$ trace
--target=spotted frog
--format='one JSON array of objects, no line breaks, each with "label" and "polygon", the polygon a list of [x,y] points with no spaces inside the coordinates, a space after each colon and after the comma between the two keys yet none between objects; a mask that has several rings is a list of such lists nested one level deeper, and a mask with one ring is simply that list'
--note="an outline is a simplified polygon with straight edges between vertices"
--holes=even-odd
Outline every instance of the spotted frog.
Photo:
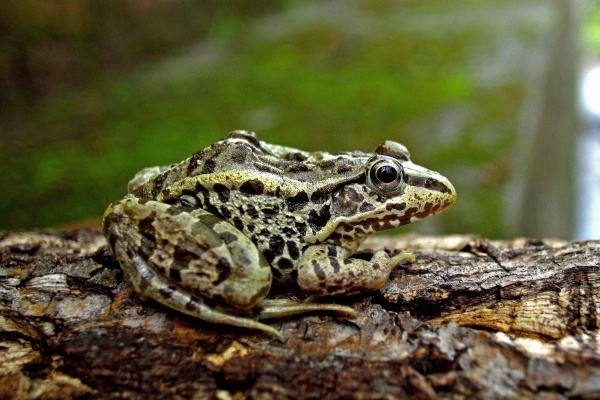
[{"label": "spotted frog", "polygon": [[[321,151],[309,152],[259,141],[253,132],[233,131],[225,138],[175,164],[142,169],[129,183],[127,196],[109,206],[104,216],[103,229],[110,246],[126,275],[139,295],[205,321],[261,330],[281,338],[280,332],[261,320],[314,311],[333,311],[352,315],[356,311],[348,306],[315,302],[317,298],[364,293],[381,289],[396,266],[415,258],[409,254],[403,253],[390,257],[384,250],[375,252],[369,260],[353,256],[361,242],[372,233],[408,224],[448,208],[456,199],[455,189],[444,176],[414,164],[405,146],[388,140],[371,153],[356,151],[333,154]],[[273,284],[296,284],[308,296],[305,301],[266,298]]]}]

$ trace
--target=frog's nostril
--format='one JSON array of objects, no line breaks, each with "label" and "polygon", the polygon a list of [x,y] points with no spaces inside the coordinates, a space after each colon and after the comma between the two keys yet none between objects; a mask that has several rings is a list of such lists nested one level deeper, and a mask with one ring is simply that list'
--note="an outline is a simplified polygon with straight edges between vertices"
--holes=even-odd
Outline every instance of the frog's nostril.
[{"label": "frog's nostril", "polygon": [[426,189],[438,191],[442,193],[451,194],[454,192],[454,188],[448,183],[450,182],[446,182],[432,178],[429,178],[425,181],[424,186]]}]

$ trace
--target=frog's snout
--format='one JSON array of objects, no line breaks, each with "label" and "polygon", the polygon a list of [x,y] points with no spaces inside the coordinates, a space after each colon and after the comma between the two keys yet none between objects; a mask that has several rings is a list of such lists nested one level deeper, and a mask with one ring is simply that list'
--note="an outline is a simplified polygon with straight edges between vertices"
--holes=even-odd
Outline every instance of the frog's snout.
[{"label": "frog's snout", "polygon": [[456,202],[457,196],[456,190],[452,183],[444,176],[436,172],[414,165],[404,169],[406,170],[405,181],[406,184],[403,195],[400,201],[408,205],[407,209],[413,208],[423,215],[417,217],[417,219],[423,218],[428,215],[436,214],[446,209]]},{"label": "frog's snout", "polygon": [[438,190],[442,193],[446,199],[442,206],[442,210],[443,209],[447,208],[456,202],[457,197],[457,193],[455,188],[451,182],[445,177],[441,175],[434,180],[436,181],[435,185],[438,186]]},{"label": "frog's snout", "polygon": [[437,204],[437,209],[431,214],[436,214],[448,208],[456,202],[457,196],[456,190],[452,183],[444,176],[440,174],[435,174],[435,175],[427,179],[423,186],[427,190],[433,201],[433,204]]}]

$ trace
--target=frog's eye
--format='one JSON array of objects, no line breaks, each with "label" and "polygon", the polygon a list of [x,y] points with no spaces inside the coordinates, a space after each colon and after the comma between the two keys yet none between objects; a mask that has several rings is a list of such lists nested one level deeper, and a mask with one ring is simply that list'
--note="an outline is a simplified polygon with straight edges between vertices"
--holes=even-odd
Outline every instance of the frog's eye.
[{"label": "frog's eye", "polygon": [[389,195],[397,193],[401,191],[403,186],[403,169],[400,163],[395,160],[388,157],[374,159],[370,164],[367,174],[367,183],[374,189]]}]

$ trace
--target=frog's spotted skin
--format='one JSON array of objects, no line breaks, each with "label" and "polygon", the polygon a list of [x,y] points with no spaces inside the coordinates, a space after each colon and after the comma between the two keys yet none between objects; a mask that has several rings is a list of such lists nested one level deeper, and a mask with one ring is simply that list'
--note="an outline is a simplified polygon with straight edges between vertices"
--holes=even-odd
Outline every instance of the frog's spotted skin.
[{"label": "frog's spotted skin", "polygon": [[362,240],[371,233],[410,223],[443,210],[455,201],[456,195],[451,183],[441,175],[412,163],[405,146],[389,141],[378,147],[373,155],[356,151],[337,154],[322,152],[307,152],[260,142],[252,132],[234,131],[226,138],[174,165],[148,168],[139,172],[129,184],[129,194],[122,200],[111,205],[105,214],[104,227],[105,233],[121,265],[139,293],[180,311],[208,321],[261,329],[277,335],[276,331],[250,317],[268,318],[315,310],[334,310],[351,313],[351,309],[343,306],[264,299],[273,283],[297,282],[306,293],[316,296],[360,293],[381,288],[392,270],[408,256],[402,255],[391,258],[384,252],[377,252],[370,261],[350,257]]}]

